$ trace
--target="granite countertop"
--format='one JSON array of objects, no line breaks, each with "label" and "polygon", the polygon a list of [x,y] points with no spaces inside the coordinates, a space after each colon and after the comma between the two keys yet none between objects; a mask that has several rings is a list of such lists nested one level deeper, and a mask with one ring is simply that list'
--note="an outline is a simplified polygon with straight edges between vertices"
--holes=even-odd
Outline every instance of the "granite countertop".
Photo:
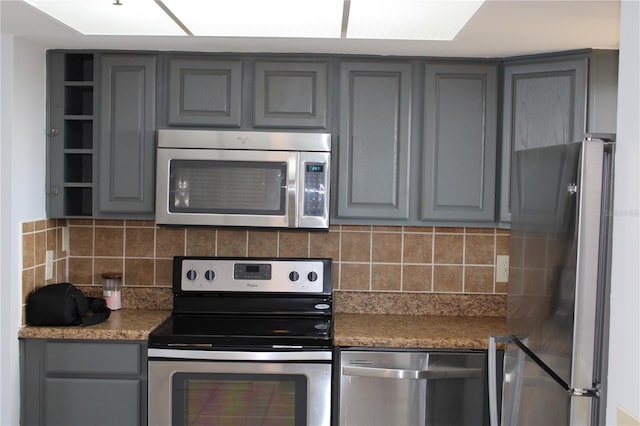
[{"label": "granite countertop", "polygon": [[102,323],[86,327],[78,326],[57,327],[47,326],[24,326],[19,332],[19,338],[79,339],[118,340],[147,340],[150,331],[152,330],[171,314],[171,309],[126,309],[112,311],[109,318]]},{"label": "granite countertop", "polygon": [[[391,348],[431,348],[454,349],[486,349],[489,335],[506,334],[506,324],[503,317],[495,317],[386,314],[338,313],[335,316],[335,325],[334,342],[336,346],[382,347]],[[170,314],[170,310],[160,309],[147,310],[143,309],[123,309],[118,311],[113,311],[107,321],[93,326],[84,327],[78,326],[61,327],[39,326],[24,326],[19,333],[19,338],[82,339],[115,340],[146,340],[150,331],[162,322]]]},{"label": "granite countertop", "polygon": [[[336,346],[380,347],[397,348],[487,349],[489,335],[506,335],[506,298],[502,295],[476,295],[369,293],[347,292],[335,292],[334,342]],[[171,314],[171,294],[168,288],[162,293],[157,289],[136,290],[135,294],[128,294],[126,308],[113,312],[107,321],[93,326],[47,327],[25,326],[18,332],[21,338],[125,340],[147,340],[149,333]],[[87,293],[99,289],[88,288]]]},{"label": "granite countertop", "polygon": [[503,335],[507,333],[505,317],[470,316],[373,314],[353,313],[337,313],[335,317],[335,324],[334,345],[344,347],[349,346],[391,348],[486,349],[488,345],[488,337],[492,335]]}]

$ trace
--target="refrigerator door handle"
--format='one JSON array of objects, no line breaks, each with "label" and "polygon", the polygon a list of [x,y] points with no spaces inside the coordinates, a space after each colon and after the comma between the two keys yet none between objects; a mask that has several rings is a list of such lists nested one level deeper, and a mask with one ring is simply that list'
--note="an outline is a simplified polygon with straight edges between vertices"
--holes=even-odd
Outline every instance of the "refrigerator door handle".
[{"label": "refrigerator door handle", "polygon": [[534,353],[515,336],[511,336],[510,340],[514,343],[530,358],[563,388],[570,396],[583,397],[593,397],[600,398],[600,391],[599,387],[591,388],[590,389],[576,388],[570,386],[548,366]]},{"label": "refrigerator door handle", "polygon": [[487,370],[488,374],[488,386],[489,412],[490,426],[500,426],[498,414],[499,407],[498,406],[497,372],[497,343],[507,343],[509,340],[509,336],[489,336],[488,353],[488,357],[487,361],[488,366]]}]

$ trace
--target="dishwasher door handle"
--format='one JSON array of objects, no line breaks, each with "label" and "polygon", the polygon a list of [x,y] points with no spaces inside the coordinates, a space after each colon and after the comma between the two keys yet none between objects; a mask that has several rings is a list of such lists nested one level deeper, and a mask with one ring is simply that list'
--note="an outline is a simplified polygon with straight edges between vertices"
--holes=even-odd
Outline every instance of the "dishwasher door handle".
[{"label": "dishwasher door handle", "polygon": [[446,367],[435,367],[431,369],[423,370],[402,369],[370,367],[352,366],[344,366],[342,370],[343,375],[365,377],[397,379],[451,379],[479,377],[482,373],[482,368]]}]

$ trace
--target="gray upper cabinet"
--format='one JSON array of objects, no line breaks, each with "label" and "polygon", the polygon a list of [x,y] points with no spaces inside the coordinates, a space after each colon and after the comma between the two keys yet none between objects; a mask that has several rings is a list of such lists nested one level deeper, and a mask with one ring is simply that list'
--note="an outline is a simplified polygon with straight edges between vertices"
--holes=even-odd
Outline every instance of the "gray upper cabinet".
[{"label": "gray upper cabinet", "polygon": [[326,62],[288,62],[260,61],[255,63],[254,72],[254,127],[295,128],[327,128],[327,114],[328,78]]},{"label": "gray upper cabinet", "polygon": [[47,56],[48,73],[47,78],[48,105],[47,124],[48,133],[47,166],[47,213],[49,218],[78,217],[91,217],[93,213],[93,206],[95,183],[95,161],[96,119],[95,115],[97,98],[95,91],[94,55],[87,53],[65,54],[58,52],[49,52]]},{"label": "gray upper cabinet", "polygon": [[340,119],[339,128],[340,132],[338,170],[338,217],[372,219],[409,219],[409,152],[411,144],[412,64],[400,62],[346,62],[340,64],[340,85],[339,89]]},{"label": "gray upper cabinet", "polygon": [[500,199],[500,222],[510,222],[510,178],[511,156],[513,151],[574,142],[582,139],[585,132],[600,133],[615,133],[617,86],[617,51],[595,51],[569,56],[528,58],[506,61],[504,69],[502,156]]},{"label": "gray upper cabinet", "polygon": [[493,65],[478,65],[426,64],[423,139],[423,169],[421,220],[494,222],[495,209],[495,179],[497,131],[497,67]]},{"label": "gray upper cabinet", "polygon": [[579,141],[585,133],[616,133],[618,52],[586,49],[579,51],[492,60],[472,59],[467,60],[328,55],[239,54],[55,51],[48,52],[48,128],[47,217],[81,217],[121,219],[148,219],[154,217],[155,127],[169,127],[322,131],[332,133],[332,192],[331,219],[333,224],[473,226],[508,225],[510,221],[510,179],[512,151]]},{"label": "gray upper cabinet", "polygon": [[199,58],[168,58],[168,125],[179,125],[241,127],[242,82],[242,60],[222,60]]},{"label": "gray upper cabinet", "polygon": [[98,180],[98,213],[94,217],[107,217],[115,213],[120,217],[131,215],[135,217],[152,217],[154,212],[155,151],[156,59],[155,55],[116,55],[106,54],[101,56],[100,77],[100,118]]}]

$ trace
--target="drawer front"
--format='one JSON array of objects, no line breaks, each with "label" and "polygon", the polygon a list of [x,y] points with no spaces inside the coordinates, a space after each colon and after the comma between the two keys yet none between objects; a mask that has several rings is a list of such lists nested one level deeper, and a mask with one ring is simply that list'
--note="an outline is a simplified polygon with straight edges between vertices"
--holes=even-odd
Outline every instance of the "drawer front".
[{"label": "drawer front", "polygon": [[45,349],[45,369],[47,373],[65,373],[94,375],[99,374],[110,374],[139,375],[141,371],[141,352],[140,345],[136,343],[127,343],[59,342],[47,342]]}]

